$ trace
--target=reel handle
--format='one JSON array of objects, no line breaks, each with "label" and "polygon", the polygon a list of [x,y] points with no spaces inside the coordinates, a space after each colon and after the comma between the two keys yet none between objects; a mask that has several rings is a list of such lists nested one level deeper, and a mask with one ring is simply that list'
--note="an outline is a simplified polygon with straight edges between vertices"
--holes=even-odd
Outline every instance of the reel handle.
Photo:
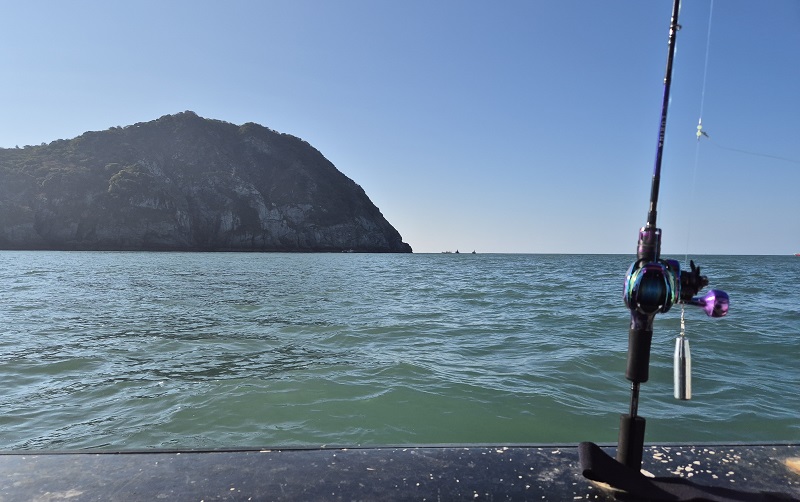
[{"label": "reel handle", "polygon": [[729,306],[729,297],[727,293],[721,290],[713,290],[713,289],[701,297],[692,297],[687,303],[690,305],[701,307],[709,317],[714,317],[716,318],[725,316],[728,312]]}]

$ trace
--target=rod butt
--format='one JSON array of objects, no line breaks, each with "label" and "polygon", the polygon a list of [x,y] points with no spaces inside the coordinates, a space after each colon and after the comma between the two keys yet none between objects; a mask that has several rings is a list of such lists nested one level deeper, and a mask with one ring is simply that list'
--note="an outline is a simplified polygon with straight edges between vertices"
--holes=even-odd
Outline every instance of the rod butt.
[{"label": "rod butt", "polygon": [[638,472],[641,468],[644,444],[645,424],[645,418],[638,416],[632,416],[628,414],[623,414],[620,418],[620,429],[618,445],[616,456],[617,461],[624,465],[633,469]]}]

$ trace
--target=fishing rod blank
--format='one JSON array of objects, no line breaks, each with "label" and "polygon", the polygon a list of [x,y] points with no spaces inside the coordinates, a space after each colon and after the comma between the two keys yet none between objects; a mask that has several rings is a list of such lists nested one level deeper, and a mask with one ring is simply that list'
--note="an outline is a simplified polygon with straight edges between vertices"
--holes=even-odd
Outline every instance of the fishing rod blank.
[{"label": "fishing rod blank", "polygon": [[[680,265],[676,260],[661,260],[661,230],[656,227],[658,198],[674,57],[676,34],[679,29],[678,16],[680,9],[680,0],[674,0],[669,35],[669,45],[656,156],[651,188],[650,202],[646,225],[640,229],[637,247],[637,258],[626,274],[623,299],[631,314],[626,372],[626,377],[631,383],[630,413],[621,415],[617,457],[617,461],[638,471],[641,467],[644,443],[645,419],[638,415],[640,385],[649,379],[649,363],[653,332],[653,324],[656,314],[668,312],[675,303],[687,303],[703,307],[709,315],[717,317],[727,314],[728,302],[725,292],[713,292],[700,299],[692,298],[709,283],[692,261],[690,271],[682,273]],[[677,385],[687,388],[690,384],[688,369],[690,365],[688,342],[685,338],[679,342]]]}]

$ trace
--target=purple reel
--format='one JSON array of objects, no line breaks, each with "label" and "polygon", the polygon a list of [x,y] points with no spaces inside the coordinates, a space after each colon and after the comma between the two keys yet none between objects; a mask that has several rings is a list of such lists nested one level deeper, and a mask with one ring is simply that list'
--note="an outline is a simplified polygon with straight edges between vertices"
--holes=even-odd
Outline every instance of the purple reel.
[{"label": "purple reel", "polygon": [[702,297],[694,297],[687,303],[693,305],[701,307],[709,317],[723,317],[728,313],[729,303],[729,297],[727,293],[721,290],[711,290]]}]

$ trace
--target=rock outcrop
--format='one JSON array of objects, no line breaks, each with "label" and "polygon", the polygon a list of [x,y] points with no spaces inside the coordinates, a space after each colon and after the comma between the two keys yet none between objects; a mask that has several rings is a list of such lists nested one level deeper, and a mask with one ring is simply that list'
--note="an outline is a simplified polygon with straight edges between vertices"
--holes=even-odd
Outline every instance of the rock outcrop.
[{"label": "rock outcrop", "polygon": [[252,123],[239,126],[185,112],[144,123],[86,133],[74,139],[15,149],[0,149],[0,249],[115,250],[260,251],[302,251],[411,252],[410,248],[359,186],[343,174],[317,150],[299,138]]}]

